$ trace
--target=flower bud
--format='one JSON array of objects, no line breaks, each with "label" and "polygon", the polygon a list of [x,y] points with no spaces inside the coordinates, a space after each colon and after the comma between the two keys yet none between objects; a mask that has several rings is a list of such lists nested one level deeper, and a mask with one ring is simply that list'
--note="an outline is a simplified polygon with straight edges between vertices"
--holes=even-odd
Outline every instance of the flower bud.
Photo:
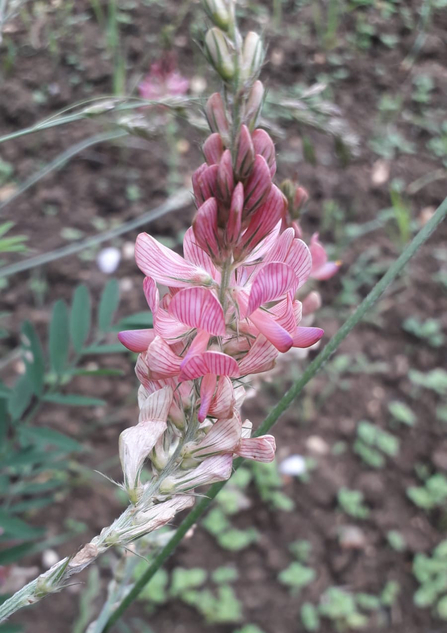
[{"label": "flower bud", "polygon": [[203,145],[202,150],[208,165],[217,164],[219,163],[221,158],[224,151],[224,147],[221,136],[217,133],[212,133],[207,139]]},{"label": "flower bud", "polygon": [[219,200],[223,203],[228,203],[230,202],[234,187],[234,181],[231,151],[226,149],[219,164],[217,174],[217,191]]},{"label": "flower bud", "polygon": [[261,37],[255,32],[252,31],[247,34],[244,41],[242,53],[242,62],[241,75],[244,80],[254,79],[258,73],[262,64],[264,57],[264,52]]},{"label": "flower bud", "polygon": [[229,0],[202,0],[204,8],[210,19],[219,27],[225,31],[227,31],[232,22],[232,16],[229,5]]},{"label": "flower bud", "polygon": [[276,172],[276,164],[275,147],[271,138],[265,130],[261,129],[256,129],[252,135],[253,146],[256,154],[260,154],[265,158],[270,169],[270,172],[272,179]]},{"label": "flower bud", "polygon": [[261,81],[257,80],[253,85],[250,91],[246,105],[244,120],[249,129],[253,130],[256,126],[262,107],[264,96],[264,87]]},{"label": "flower bud", "polygon": [[207,32],[205,39],[205,52],[210,62],[221,76],[223,80],[228,81],[233,78],[235,71],[234,59],[229,47],[228,41],[223,32],[219,28],[215,27]]},{"label": "flower bud", "polygon": [[214,93],[208,100],[205,108],[205,112],[210,128],[213,132],[218,132],[222,137],[224,142],[229,132],[229,126],[224,104],[220,93]]},{"label": "flower bud", "polygon": [[244,186],[245,198],[245,211],[246,215],[252,212],[262,204],[266,199],[270,191],[272,184],[270,174],[270,170],[264,157],[260,155],[256,155],[255,162],[252,171]]},{"label": "flower bud", "polygon": [[255,151],[250,133],[246,125],[242,125],[239,134],[237,141],[237,150],[235,164],[235,172],[238,178],[244,179],[248,177],[253,166],[255,158]]},{"label": "flower bud", "polygon": [[238,243],[241,231],[241,223],[244,200],[244,191],[242,183],[240,181],[234,190],[231,202],[229,217],[226,226],[226,242],[229,247],[233,246]]},{"label": "flower bud", "polygon": [[309,197],[306,190],[290,180],[288,179],[281,182],[280,188],[287,200],[290,214],[293,219],[299,218],[299,212],[301,208],[307,201]]}]

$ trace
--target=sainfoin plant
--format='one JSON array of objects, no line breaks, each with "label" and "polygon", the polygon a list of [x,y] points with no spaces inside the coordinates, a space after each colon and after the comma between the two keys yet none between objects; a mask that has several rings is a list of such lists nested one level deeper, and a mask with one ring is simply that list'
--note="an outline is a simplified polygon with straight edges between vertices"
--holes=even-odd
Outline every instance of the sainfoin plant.
[{"label": "sainfoin plant", "polygon": [[[140,410],[138,422],[121,433],[118,449],[123,473],[123,485],[130,502],[123,514],[71,557],[64,558],[0,606],[0,622],[18,610],[64,588],[71,577],[85,569],[110,547],[126,545],[170,523],[177,513],[194,505],[198,488],[230,478],[235,456],[269,463],[275,456],[275,438],[269,434],[251,436],[252,425],[241,413],[246,388],[253,376],[270,371],[279,357],[294,348],[310,348],[320,340],[324,331],[305,322],[320,305],[319,295],[305,289],[308,279],[327,279],[337,272],[340,263],[330,262],[316,234],[306,246],[297,217],[308,196],[303,188],[289,181],[274,185],[276,169],[275,147],[268,133],[259,124],[265,89],[258,77],[264,59],[264,46],[260,36],[252,31],[242,38],[236,25],[234,0],[202,0],[211,23],[203,44],[204,53],[223,81],[224,92],[212,94],[204,107],[211,133],[203,145],[204,163],[193,173],[192,184],[197,211],[191,227],[185,233],[182,257],[144,232],[137,237],[135,249],[136,263],[144,276],[143,291],[153,316],[153,329],[123,331],[118,336],[123,345],[137,354],[136,372],[139,382],[138,401]],[[326,353],[326,358],[417,249],[416,244],[373,291],[374,295]],[[281,413],[299,391],[299,387],[286,395]],[[309,371],[310,378],[323,362],[324,358]]]}]

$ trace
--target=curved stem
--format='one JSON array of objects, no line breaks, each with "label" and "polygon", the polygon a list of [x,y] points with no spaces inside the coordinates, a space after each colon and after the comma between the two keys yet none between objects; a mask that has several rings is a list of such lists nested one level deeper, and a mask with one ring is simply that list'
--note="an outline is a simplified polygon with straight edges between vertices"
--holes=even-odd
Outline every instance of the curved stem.
[{"label": "curved stem", "polygon": [[[371,291],[356,310],[339,329],[335,335],[307,368],[303,374],[292,386],[270,412],[256,432],[255,436],[262,435],[269,431],[313,377],[321,370],[327,361],[351,331],[360,321],[404,268],[409,261],[447,215],[447,197],[429,221],[419,232]],[[180,543],[188,531],[208,509],[214,499],[227,482],[225,481],[211,486],[207,493],[207,497],[202,499],[187,516],[182,522],[171,539],[155,558],[147,570],[140,578],[110,617],[103,631],[107,632],[133,602]],[[233,464],[235,470],[240,466],[243,460],[239,458]]]}]

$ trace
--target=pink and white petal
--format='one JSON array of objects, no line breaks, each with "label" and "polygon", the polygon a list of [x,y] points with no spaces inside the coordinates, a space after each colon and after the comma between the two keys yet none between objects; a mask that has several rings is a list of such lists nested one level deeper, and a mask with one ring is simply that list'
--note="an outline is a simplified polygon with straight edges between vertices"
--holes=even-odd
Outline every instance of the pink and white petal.
[{"label": "pink and white petal", "polygon": [[313,272],[326,264],[328,258],[324,247],[318,239],[319,236],[318,233],[314,233],[311,238],[310,249],[311,254],[312,258],[312,272]]},{"label": "pink and white petal", "polygon": [[151,329],[129,330],[118,332],[118,340],[128,349],[137,353],[145,352],[150,344],[154,339],[156,335],[155,329]]},{"label": "pink and white petal", "polygon": [[240,374],[238,365],[234,358],[220,352],[210,351],[205,352],[191,357],[183,366],[179,378],[180,383],[186,380],[193,380],[209,373],[219,376],[239,377]]},{"label": "pink and white petal", "polygon": [[203,331],[199,331],[193,339],[188,349],[186,354],[183,358],[181,365],[182,369],[191,357],[201,353],[205,352],[208,346],[210,335],[208,332]]},{"label": "pink and white petal", "polygon": [[183,246],[184,256],[187,261],[208,272],[213,279],[219,283],[220,281],[220,274],[214,265],[210,257],[200,247],[197,243],[192,226],[186,232],[184,237]]},{"label": "pink and white petal", "polygon": [[243,439],[242,438],[234,453],[241,457],[267,463],[273,461],[275,457],[276,445],[274,437],[270,435],[255,438]]},{"label": "pink and white petal", "polygon": [[199,486],[227,480],[231,476],[233,459],[232,454],[223,454],[210,457],[206,459],[194,469],[179,478],[175,478],[175,492],[187,491]]},{"label": "pink and white petal", "polygon": [[149,395],[145,401],[140,411],[139,418],[139,422],[157,421],[159,420],[166,421],[173,399],[173,391],[170,387],[166,386]]},{"label": "pink and white petal", "polygon": [[225,321],[222,306],[212,291],[202,287],[184,289],[177,293],[172,299],[169,305],[169,312],[174,318],[190,327],[205,331],[215,336],[223,336],[226,332]]},{"label": "pink and white petal", "polygon": [[302,348],[306,348],[310,347],[319,341],[322,337],[324,333],[323,329],[316,327],[298,327],[296,332],[293,338],[293,347]]},{"label": "pink and white petal", "polygon": [[309,248],[307,246],[301,239],[294,239],[291,245],[289,252],[284,261],[293,268],[298,279],[299,280],[297,288],[298,289],[306,282],[310,274],[312,266],[312,259]]},{"label": "pink and white petal", "polygon": [[148,366],[151,378],[156,380],[179,375],[182,358],[178,356],[172,351],[170,347],[161,337],[157,336],[155,340],[150,344],[146,357],[146,362]]},{"label": "pink and white petal", "polygon": [[243,439],[247,439],[251,437],[253,424],[250,420],[246,419],[243,423],[242,425],[241,438]]},{"label": "pink and white petal", "polygon": [[315,312],[320,308],[322,304],[321,296],[317,291],[313,291],[303,299],[302,304],[302,313],[304,317]]},{"label": "pink and white petal", "polygon": [[327,280],[333,277],[338,271],[341,265],[341,261],[330,261],[321,267],[315,270],[312,268],[311,277],[318,280]]},{"label": "pink and white petal", "polygon": [[301,318],[301,310],[296,308],[297,304],[300,305],[299,302],[292,301],[290,294],[287,297],[271,308],[269,308],[269,313],[273,315],[276,321],[293,336]]},{"label": "pink and white petal", "polygon": [[233,416],[232,418],[219,420],[213,425],[211,429],[203,439],[191,452],[196,458],[202,458],[219,453],[232,453],[239,441],[241,436],[241,419],[237,416]]},{"label": "pink and white petal", "polygon": [[266,254],[263,260],[265,263],[272,262],[285,262],[288,253],[295,237],[293,228],[287,228],[278,238]]},{"label": "pink and white petal", "polygon": [[239,363],[240,372],[242,376],[260,373],[267,371],[273,368],[276,359],[278,355],[278,351],[275,346],[266,339],[264,335],[259,335],[247,354]]},{"label": "pink and white petal", "polygon": [[282,220],[279,220],[268,235],[259,242],[248,255],[246,260],[244,262],[245,266],[250,266],[255,263],[259,260],[263,260],[267,254],[277,242],[281,229],[282,224]]},{"label": "pink and white petal", "polygon": [[149,277],[145,277],[143,284],[143,289],[145,296],[147,302],[149,307],[153,314],[156,314],[159,306],[160,300],[158,288],[155,281]]},{"label": "pink and white petal", "polygon": [[264,304],[282,297],[290,290],[296,291],[297,279],[293,269],[289,265],[279,262],[273,262],[265,265],[255,276],[253,280],[250,292],[247,314],[248,316],[255,310]]},{"label": "pink and white petal", "polygon": [[203,422],[207,416],[217,383],[217,376],[213,374],[206,374],[202,379],[201,383],[200,392],[200,406],[198,414],[198,418],[199,424]]},{"label": "pink and white petal", "polygon": [[261,309],[257,309],[251,314],[249,318],[259,331],[261,333],[281,352],[286,353],[293,345],[293,339],[291,335],[267,312]]},{"label": "pink and white petal", "polygon": [[218,238],[217,215],[217,202],[215,198],[209,198],[200,206],[193,221],[193,229],[197,244],[211,257],[217,257],[220,251]]},{"label": "pink and white petal", "polygon": [[139,354],[135,367],[135,372],[137,377],[140,382],[148,391],[152,392],[151,386],[152,382],[149,376],[149,368],[146,361],[145,354]]},{"label": "pink and white petal", "polygon": [[220,418],[230,416],[233,410],[235,400],[234,395],[234,391],[231,379],[226,376],[221,376],[218,381],[217,389],[213,399],[212,399],[208,413],[213,417]]},{"label": "pink and white petal", "polygon": [[246,181],[244,188],[245,199],[244,202],[244,208],[247,213],[252,212],[258,207],[265,202],[272,186],[270,173],[270,169],[264,157],[258,154],[255,158],[254,164],[250,174]]},{"label": "pink and white petal", "polygon": [[179,255],[160,243],[151,236],[145,233],[140,233],[136,239],[135,253],[136,263],[142,272],[156,281],[165,285],[179,288],[193,285],[206,286],[213,285],[213,279],[206,271],[188,262]]},{"label": "pink and white petal", "polygon": [[242,249],[244,253],[252,253],[255,248],[276,226],[284,214],[287,202],[281,191],[273,184],[265,201],[257,210],[253,215],[247,229],[241,237]]},{"label": "pink and white petal", "polygon": [[192,329],[185,324],[181,323],[173,316],[167,312],[167,310],[160,308],[154,318],[154,328],[158,336],[159,336],[168,341],[175,341],[184,337]]}]

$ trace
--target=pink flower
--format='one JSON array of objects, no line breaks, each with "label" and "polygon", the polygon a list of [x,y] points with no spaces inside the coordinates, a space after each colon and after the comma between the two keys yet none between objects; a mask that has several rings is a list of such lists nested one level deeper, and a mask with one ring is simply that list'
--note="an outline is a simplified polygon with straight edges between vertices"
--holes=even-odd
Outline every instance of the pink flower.
[{"label": "pink flower", "polygon": [[187,93],[189,86],[189,80],[182,76],[176,68],[176,59],[174,53],[169,53],[164,55],[162,59],[153,63],[150,68],[150,71],[138,86],[141,98],[151,101],[155,101],[172,96],[181,96]]},{"label": "pink flower", "polygon": [[318,239],[318,232],[312,235],[310,249],[312,256],[312,264],[311,277],[320,280],[328,280],[337,273],[341,265],[341,261],[329,262],[327,254],[323,246]]}]

